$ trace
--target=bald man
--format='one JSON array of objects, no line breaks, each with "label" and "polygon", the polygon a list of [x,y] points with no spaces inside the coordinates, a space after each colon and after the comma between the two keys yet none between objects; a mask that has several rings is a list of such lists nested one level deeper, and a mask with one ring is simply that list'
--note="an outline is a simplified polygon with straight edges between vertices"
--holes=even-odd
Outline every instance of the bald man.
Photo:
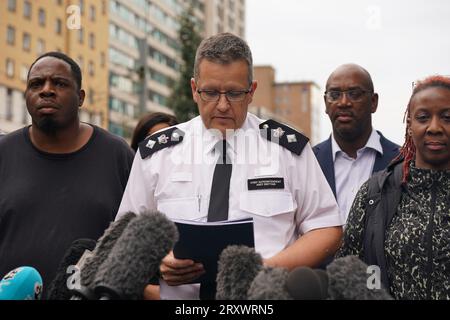
[{"label": "bald man", "polygon": [[346,64],[338,67],[328,78],[324,98],[327,113],[332,123],[332,133],[330,137],[313,148],[316,157],[329,184],[332,189],[337,200],[343,221],[346,221],[355,196],[360,187],[372,174],[385,168],[393,158],[399,154],[399,146],[385,138],[381,133],[372,127],[372,114],[376,112],[378,104],[378,95],[375,91],[371,77],[367,70],[357,64]]}]

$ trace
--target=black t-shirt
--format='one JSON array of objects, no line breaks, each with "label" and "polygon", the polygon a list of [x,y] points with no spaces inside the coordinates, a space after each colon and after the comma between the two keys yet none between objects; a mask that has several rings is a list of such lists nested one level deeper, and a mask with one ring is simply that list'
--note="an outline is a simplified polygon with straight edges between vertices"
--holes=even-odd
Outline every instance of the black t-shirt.
[{"label": "black t-shirt", "polygon": [[0,279],[9,271],[20,266],[30,266],[36,268],[43,278],[44,288],[44,296],[66,251],[74,240],[84,238],[97,240],[115,217],[127,182],[133,159],[133,152],[126,142],[102,129],[94,126],[92,137],[80,150],[69,154],[49,154],[36,149],[30,140],[28,127],[16,131],[0,139]]}]

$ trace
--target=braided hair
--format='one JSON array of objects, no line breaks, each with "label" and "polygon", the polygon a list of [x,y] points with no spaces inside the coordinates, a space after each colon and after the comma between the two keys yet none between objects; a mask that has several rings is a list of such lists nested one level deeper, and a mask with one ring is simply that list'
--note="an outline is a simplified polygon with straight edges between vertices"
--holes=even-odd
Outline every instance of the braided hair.
[{"label": "braided hair", "polygon": [[402,183],[405,184],[409,175],[409,168],[410,162],[414,159],[416,154],[416,147],[414,144],[410,131],[411,121],[410,122],[411,103],[414,96],[418,93],[428,88],[435,87],[443,88],[449,90],[450,90],[450,78],[444,76],[438,75],[430,76],[421,81],[418,81],[414,88],[405,112],[403,122],[406,123],[405,141],[403,145],[400,150],[400,154],[393,161],[393,162],[400,159],[403,159],[403,178]]}]

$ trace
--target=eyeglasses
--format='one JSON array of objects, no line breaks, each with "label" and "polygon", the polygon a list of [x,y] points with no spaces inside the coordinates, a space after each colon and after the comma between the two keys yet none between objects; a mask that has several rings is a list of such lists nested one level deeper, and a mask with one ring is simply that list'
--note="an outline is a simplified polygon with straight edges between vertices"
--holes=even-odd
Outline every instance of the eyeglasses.
[{"label": "eyeglasses", "polygon": [[372,91],[360,89],[361,88],[354,88],[356,89],[344,90],[345,91],[334,90],[326,91],[325,94],[326,99],[330,102],[334,102],[338,101],[342,98],[343,94],[346,94],[349,100],[353,102],[360,102],[365,94],[368,93],[372,93]]},{"label": "eyeglasses", "polygon": [[243,101],[248,93],[251,92],[251,89],[245,90],[232,90],[228,91],[206,90],[202,90],[200,89],[196,91],[200,96],[202,100],[209,102],[215,102],[219,101],[221,95],[224,94],[229,102],[239,102]]}]

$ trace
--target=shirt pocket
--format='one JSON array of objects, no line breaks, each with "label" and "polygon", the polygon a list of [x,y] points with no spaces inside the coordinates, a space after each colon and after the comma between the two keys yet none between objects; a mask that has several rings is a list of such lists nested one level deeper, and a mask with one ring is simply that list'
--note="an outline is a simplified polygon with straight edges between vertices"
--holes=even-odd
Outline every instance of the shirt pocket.
[{"label": "shirt pocket", "polygon": [[203,217],[202,213],[200,211],[200,202],[198,197],[187,197],[183,198],[179,198],[161,199],[157,201],[157,210],[165,214],[171,219],[197,220]]},{"label": "shirt pocket", "polygon": [[293,199],[291,194],[287,192],[243,192],[240,197],[240,209],[249,213],[262,217],[271,217],[283,214],[293,213],[294,209],[294,204]]}]

